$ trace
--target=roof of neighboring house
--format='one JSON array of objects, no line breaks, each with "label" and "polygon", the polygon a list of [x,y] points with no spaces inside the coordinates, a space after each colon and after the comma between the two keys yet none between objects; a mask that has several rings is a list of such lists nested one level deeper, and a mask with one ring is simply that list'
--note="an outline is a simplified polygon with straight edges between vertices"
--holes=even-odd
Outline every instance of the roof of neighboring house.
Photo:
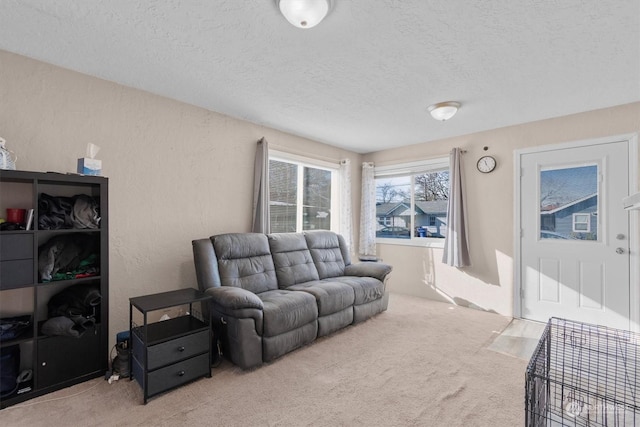
[{"label": "roof of neighboring house", "polygon": [[554,214],[560,211],[592,198],[597,196],[597,192],[592,194],[573,201],[567,203],[563,205],[549,205],[541,208],[541,214],[546,215],[550,214]]},{"label": "roof of neighboring house", "polygon": [[[383,203],[376,206],[376,216],[380,217],[383,216],[389,216],[393,214],[395,216],[407,216],[411,214],[409,204],[404,202],[397,202],[395,203]],[[416,209],[417,214],[446,214],[448,201],[446,200],[438,200],[434,201],[415,201]],[[400,212],[396,212],[399,208],[403,208]]]},{"label": "roof of neighboring house", "polygon": [[[446,200],[439,200],[435,201],[419,201],[415,202],[416,206],[416,213],[425,215],[430,214],[446,214],[448,201]],[[410,209],[408,207],[398,216],[406,216],[411,215]]]},{"label": "roof of neighboring house", "polygon": [[[376,205],[376,217],[386,216],[390,215],[399,208],[401,208],[404,210],[408,208],[407,204],[403,202],[396,202],[392,203],[383,203]],[[396,212],[395,216],[398,216]]]},{"label": "roof of neighboring house", "polygon": [[434,201],[416,201],[415,204],[417,208],[425,214],[431,214],[446,213],[447,211],[448,200],[436,200]]}]

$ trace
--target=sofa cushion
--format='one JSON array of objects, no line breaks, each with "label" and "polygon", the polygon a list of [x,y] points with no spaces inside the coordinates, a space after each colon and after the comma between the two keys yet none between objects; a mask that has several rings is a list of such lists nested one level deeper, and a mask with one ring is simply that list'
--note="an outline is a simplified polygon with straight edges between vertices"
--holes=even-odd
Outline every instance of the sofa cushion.
[{"label": "sofa cushion", "polygon": [[330,231],[314,231],[312,232],[305,232],[304,235],[313,260],[318,272],[320,279],[342,276],[344,274],[345,264],[341,249],[339,243],[338,235]]},{"label": "sofa cushion", "polygon": [[211,237],[218,260],[218,268],[222,286],[228,286],[239,287],[255,293],[273,290],[278,288],[276,275],[268,241],[264,234],[252,233],[230,233]]},{"label": "sofa cushion", "polygon": [[306,240],[303,234],[295,233],[275,233],[267,236],[271,251],[279,287],[284,289],[296,284],[320,279],[307,245]]},{"label": "sofa cushion", "polygon": [[346,284],[335,281],[330,281],[314,281],[293,285],[287,289],[306,292],[314,296],[317,302],[319,316],[323,316],[335,313],[344,309],[354,304],[355,296],[353,288]]},{"label": "sofa cushion", "polygon": [[339,282],[350,286],[354,290],[355,296],[355,300],[354,305],[364,304],[382,298],[385,291],[385,287],[383,282],[375,278],[369,277],[344,276],[340,277],[336,277],[331,279],[324,279],[323,281]]},{"label": "sofa cushion", "polygon": [[293,330],[309,323],[317,319],[318,315],[318,311],[315,298],[311,294],[304,292],[298,292],[286,290],[272,290],[257,294],[263,303],[263,336],[275,336]]}]

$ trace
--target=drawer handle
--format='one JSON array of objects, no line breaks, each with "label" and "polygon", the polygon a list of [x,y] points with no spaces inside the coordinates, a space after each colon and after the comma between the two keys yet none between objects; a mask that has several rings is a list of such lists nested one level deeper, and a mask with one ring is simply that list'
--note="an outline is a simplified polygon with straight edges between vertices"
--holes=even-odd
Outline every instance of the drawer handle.
[{"label": "drawer handle", "polygon": [[178,376],[183,376],[185,375],[185,371],[183,370],[178,372]]},{"label": "drawer handle", "polygon": [[182,352],[186,349],[185,348],[184,346],[180,346],[179,348],[178,346],[178,351],[181,352]]}]

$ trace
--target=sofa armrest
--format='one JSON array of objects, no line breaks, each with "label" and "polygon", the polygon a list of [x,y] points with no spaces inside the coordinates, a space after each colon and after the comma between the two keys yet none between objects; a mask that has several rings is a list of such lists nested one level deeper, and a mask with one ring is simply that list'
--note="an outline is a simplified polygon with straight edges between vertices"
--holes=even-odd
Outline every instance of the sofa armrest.
[{"label": "sofa armrest", "polygon": [[213,297],[213,303],[226,310],[232,311],[246,309],[254,309],[263,310],[263,304],[256,294],[238,287],[221,286],[207,289],[205,292]]},{"label": "sofa armrest", "polygon": [[359,262],[361,263],[352,264],[345,267],[344,274],[347,276],[372,277],[376,278],[383,282],[388,274],[392,271],[392,266],[383,263],[377,262]]},{"label": "sofa armrest", "polygon": [[214,334],[218,339],[223,348],[223,352],[237,365],[245,369],[255,367],[262,363],[263,304],[256,294],[241,288],[222,286],[224,287],[209,288],[205,292],[212,297],[209,304],[211,325]]}]

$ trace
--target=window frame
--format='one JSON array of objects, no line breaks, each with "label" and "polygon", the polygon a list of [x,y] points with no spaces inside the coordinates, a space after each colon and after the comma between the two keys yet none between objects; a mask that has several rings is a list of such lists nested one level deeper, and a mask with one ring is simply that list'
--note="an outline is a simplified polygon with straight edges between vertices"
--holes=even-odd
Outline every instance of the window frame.
[{"label": "window frame", "polygon": [[[269,150],[268,160],[270,165],[271,160],[293,164],[297,165],[297,179],[296,210],[296,232],[309,231],[302,229],[304,222],[304,207],[303,203],[304,197],[304,167],[325,170],[331,172],[331,188],[330,231],[338,232],[340,224],[340,207],[339,186],[340,164],[311,158],[290,153],[273,150]],[[269,223],[271,227],[271,218],[269,218]]]},{"label": "window frame", "polygon": [[[405,177],[409,176],[411,193],[410,201],[411,207],[415,212],[415,176],[427,173],[433,173],[446,171],[450,172],[449,156],[445,156],[426,160],[374,167],[374,179],[384,178]],[[414,237],[415,227],[415,214],[411,218],[410,235],[409,239],[394,238],[376,237],[376,244],[383,244],[422,247],[439,248],[443,248],[446,238],[418,237]]]}]

